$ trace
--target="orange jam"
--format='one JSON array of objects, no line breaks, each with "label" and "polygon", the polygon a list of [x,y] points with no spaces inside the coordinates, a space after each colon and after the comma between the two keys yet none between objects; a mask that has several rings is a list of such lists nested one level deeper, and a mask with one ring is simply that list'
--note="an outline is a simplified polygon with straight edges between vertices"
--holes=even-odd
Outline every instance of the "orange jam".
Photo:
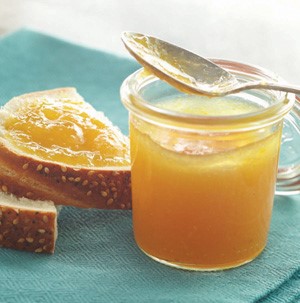
[{"label": "orange jam", "polygon": [[[210,270],[234,267],[248,262],[255,258],[266,245],[273,203],[281,132],[281,124],[263,129],[236,133],[225,137],[217,134],[212,137],[204,134],[199,134],[196,141],[191,135],[181,134],[173,129],[155,126],[132,115],[130,129],[132,168],[133,218],[135,239],[140,248],[148,255],[163,263],[184,268]],[[217,114],[220,110],[223,115],[232,114],[232,111],[249,112],[254,110],[253,105],[229,105],[218,101],[220,105],[200,103],[176,100],[174,102],[162,103],[160,107],[186,112],[190,111],[192,105],[194,114]]]},{"label": "orange jam", "polygon": [[128,143],[126,139],[119,130],[112,126],[109,120],[101,113],[82,100],[71,100],[68,98],[39,98],[26,100],[19,105],[18,109],[5,120],[4,124],[5,132],[5,136],[16,148],[24,153],[48,160],[76,166],[126,166],[130,164]]}]

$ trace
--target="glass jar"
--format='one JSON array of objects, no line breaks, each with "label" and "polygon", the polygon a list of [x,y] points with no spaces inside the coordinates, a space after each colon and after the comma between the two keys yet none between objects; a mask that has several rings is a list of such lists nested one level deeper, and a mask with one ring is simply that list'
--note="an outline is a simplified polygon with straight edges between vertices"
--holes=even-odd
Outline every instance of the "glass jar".
[{"label": "glass jar", "polygon": [[[282,129],[284,118],[293,107],[295,95],[265,90],[251,90],[220,98],[188,95],[175,89],[163,81],[141,69],[127,78],[121,88],[121,100],[130,113],[130,131],[132,174],[132,199],[134,236],[139,247],[149,256],[162,263],[180,268],[195,270],[217,270],[235,267],[249,262],[259,255],[266,246],[272,210],[276,181]],[[227,69],[241,81],[263,79],[277,81],[273,74],[259,68],[231,61],[215,60],[216,63]],[[284,193],[287,187],[285,182],[287,174],[291,172],[291,166],[287,165],[282,169]]]}]

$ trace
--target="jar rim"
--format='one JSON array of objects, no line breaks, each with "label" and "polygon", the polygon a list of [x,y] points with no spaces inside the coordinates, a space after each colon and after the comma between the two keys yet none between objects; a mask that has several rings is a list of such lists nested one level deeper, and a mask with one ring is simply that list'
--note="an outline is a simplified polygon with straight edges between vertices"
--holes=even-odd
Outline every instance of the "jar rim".
[{"label": "jar rim", "polygon": [[[145,100],[139,93],[137,84],[141,84],[141,81],[147,82],[160,81],[164,81],[149,73],[145,74],[145,69],[141,68],[130,75],[125,79],[121,87],[121,99],[124,105],[129,111],[134,113],[142,118],[149,120],[155,120],[165,124],[180,124],[181,127],[201,128],[203,125],[207,128],[220,128],[224,129],[228,128],[243,128],[252,129],[275,123],[283,118],[283,116],[289,112],[295,101],[295,95],[290,93],[277,92],[271,91],[278,96],[275,99],[282,100],[266,108],[263,108],[253,112],[231,115],[222,115],[214,116],[200,115],[178,112],[158,107]],[[265,80],[275,82],[283,82],[285,81],[269,70],[257,66],[229,60],[219,59],[209,59],[232,73],[240,75],[258,77]]]}]

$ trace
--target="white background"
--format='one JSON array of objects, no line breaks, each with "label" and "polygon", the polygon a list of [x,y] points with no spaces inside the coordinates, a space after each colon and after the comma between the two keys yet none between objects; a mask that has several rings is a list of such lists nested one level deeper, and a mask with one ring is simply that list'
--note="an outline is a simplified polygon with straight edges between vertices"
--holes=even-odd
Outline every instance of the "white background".
[{"label": "white background", "polygon": [[21,27],[27,27],[58,36],[77,43],[96,48],[115,52],[124,56],[128,56],[120,40],[120,33],[125,30],[137,31],[154,35],[192,50],[204,56],[236,60],[259,65],[272,70],[290,82],[300,85],[300,1],[294,0],[271,0],[267,1],[259,0],[152,0],[18,0],[0,0],[0,34],[8,33]]}]

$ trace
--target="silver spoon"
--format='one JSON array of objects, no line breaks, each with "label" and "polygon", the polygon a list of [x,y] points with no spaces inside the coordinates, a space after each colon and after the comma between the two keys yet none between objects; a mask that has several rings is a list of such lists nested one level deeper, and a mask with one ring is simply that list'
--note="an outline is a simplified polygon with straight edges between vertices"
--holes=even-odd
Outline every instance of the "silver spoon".
[{"label": "silver spoon", "polygon": [[300,87],[290,85],[283,83],[272,83],[260,81],[250,82],[239,82],[236,77],[211,61],[182,48],[159,39],[138,33],[130,32],[122,32],[122,40],[130,54],[139,62],[157,76],[182,91],[198,94],[203,94],[211,96],[222,96],[250,89],[269,89],[300,94]]}]

